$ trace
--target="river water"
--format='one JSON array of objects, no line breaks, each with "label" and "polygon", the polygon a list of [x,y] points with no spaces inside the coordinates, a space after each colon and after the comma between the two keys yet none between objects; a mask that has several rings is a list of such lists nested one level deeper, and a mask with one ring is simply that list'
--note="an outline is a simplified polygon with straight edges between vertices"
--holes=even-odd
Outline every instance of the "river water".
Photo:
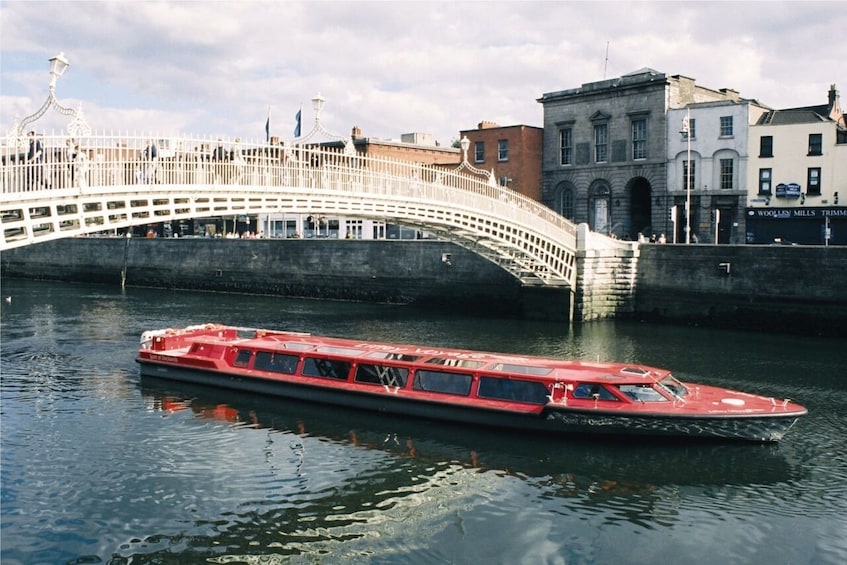
[{"label": "river water", "polygon": [[[397,306],[314,301],[263,297],[6,280],[2,289],[2,331],[0,557],[3,565],[103,563],[436,563],[571,564],[682,563],[847,564],[847,344],[841,340],[619,322],[590,323],[570,329],[557,323],[472,318]],[[330,335],[575,358],[639,362],[673,369],[678,377],[798,400],[810,411],[779,444],[669,444],[542,437],[352,411],[140,378],[134,358],[142,331],[208,322],[298,330]]]}]

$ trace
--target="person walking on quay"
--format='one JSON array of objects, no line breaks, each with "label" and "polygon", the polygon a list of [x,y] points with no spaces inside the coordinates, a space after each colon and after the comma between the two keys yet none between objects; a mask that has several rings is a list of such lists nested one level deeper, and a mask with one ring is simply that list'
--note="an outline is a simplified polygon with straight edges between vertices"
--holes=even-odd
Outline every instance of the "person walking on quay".
[{"label": "person walking on quay", "polygon": [[32,190],[36,188],[41,188],[43,181],[43,147],[41,142],[36,136],[34,131],[28,131],[29,146],[26,157],[27,171],[27,190]]}]

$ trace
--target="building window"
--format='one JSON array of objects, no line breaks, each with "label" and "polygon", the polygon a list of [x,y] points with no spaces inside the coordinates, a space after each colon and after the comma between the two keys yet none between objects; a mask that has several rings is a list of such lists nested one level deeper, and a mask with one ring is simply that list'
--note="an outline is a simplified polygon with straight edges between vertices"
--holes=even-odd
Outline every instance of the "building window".
[{"label": "building window", "polygon": [[759,169],[759,185],[758,194],[770,196],[772,192],[771,185],[772,187],[771,175],[772,177],[772,169],[768,168]]},{"label": "building window", "polygon": [[822,155],[822,134],[809,134],[809,140],[808,155]]},{"label": "building window", "polygon": [[690,139],[696,139],[696,120],[692,118],[687,120],[687,126],[685,120],[683,121],[682,136],[683,141]]},{"label": "building window", "polygon": [[766,157],[773,157],[773,136],[760,136],[760,150],[759,157],[763,158]]},{"label": "building window", "polygon": [[607,161],[608,125],[606,124],[602,124],[594,126],[595,148],[595,162],[600,163],[604,163]]},{"label": "building window", "polygon": [[821,168],[809,168],[807,178],[807,195],[821,195]]},{"label": "building window", "polygon": [[476,163],[480,163],[485,161],[485,153],[484,142],[480,141],[476,141],[474,144],[474,159]]},{"label": "building window", "polygon": [[566,129],[560,130],[560,165],[569,165],[573,164],[573,146],[572,131],[571,127]]},{"label": "building window", "polygon": [[729,190],[733,188],[734,167],[734,163],[733,159],[720,159],[720,189]]},{"label": "building window", "polygon": [[[696,174],[696,161],[691,161],[683,160],[683,189],[693,188],[695,186]],[[690,179],[689,176],[689,162],[690,164]]]},{"label": "building window", "polygon": [[508,161],[508,140],[498,140],[498,161]]},{"label": "building window", "polygon": [[633,152],[632,157],[635,160],[647,158],[647,119],[639,119],[632,122],[632,148]]},{"label": "building window", "polygon": [[562,192],[561,199],[561,210],[562,216],[570,220],[574,220],[575,218],[574,192],[569,187]]},{"label": "building window", "polygon": [[720,119],[720,137],[729,137],[733,136],[733,116],[721,116]]}]

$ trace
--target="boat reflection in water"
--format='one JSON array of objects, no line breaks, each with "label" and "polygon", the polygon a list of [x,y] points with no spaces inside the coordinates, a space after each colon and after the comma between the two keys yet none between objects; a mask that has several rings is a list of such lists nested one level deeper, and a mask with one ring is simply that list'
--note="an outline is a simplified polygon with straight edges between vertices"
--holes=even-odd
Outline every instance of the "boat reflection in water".
[{"label": "boat reflection in water", "polygon": [[402,417],[277,398],[269,399],[251,394],[142,376],[142,392],[151,409],[172,412],[189,410],[199,417],[298,436],[301,441],[311,438],[359,449],[375,450],[426,466],[430,464],[448,462],[469,468],[543,480],[559,486],[555,490],[561,495],[647,493],[664,486],[709,485],[756,485],[781,483],[799,478],[803,466],[790,461],[790,449],[776,444],[696,443],[657,441],[651,444],[643,439],[599,440],[593,436],[564,438],[550,434],[535,434]]}]

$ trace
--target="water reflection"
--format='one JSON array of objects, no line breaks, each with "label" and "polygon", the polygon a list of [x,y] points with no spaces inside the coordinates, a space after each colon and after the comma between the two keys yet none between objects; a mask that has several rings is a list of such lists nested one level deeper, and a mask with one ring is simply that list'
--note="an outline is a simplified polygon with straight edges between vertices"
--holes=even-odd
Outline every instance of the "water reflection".
[{"label": "water reflection", "polygon": [[[5,285],[14,302],[2,306],[2,408],[1,555],[2,563],[196,563],[200,562],[523,563],[825,563],[847,563],[847,443],[845,410],[847,348],[833,340],[608,322],[567,328],[549,323],[474,319],[400,307],[201,293],[12,281]],[[141,331],[209,321],[302,330],[321,334],[587,359],[634,361],[673,369],[679,376],[802,401],[810,413],[777,445],[663,445],[540,437],[340,409],[139,378],[135,358]]]},{"label": "water reflection", "polygon": [[[710,500],[709,490],[735,488],[740,492],[758,491],[763,485],[779,485],[780,505],[788,505],[797,497],[791,486],[805,475],[802,466],[784,457],[778,445],[674,444],[649,445],[542,437],[341,409],[244,394],[144,377],[140,382],[141,392],[149,408],[167,415],[189,412],[198,421],[213,421],[275,437],[270,443],[285,446],[281,451],[269,448],[266,456],[289,481],[301,475],[304,467],[325,466],[344,477],[316,486],[313,477],[303,479],[294,510],[287,501],[243,501],[242,512],[221,530],[214,544],[231,544],[238,538],[258,539],[271,525],[275,533],[257,542],[266,551],[274,547],[286,554],[327,551],[351,537],[368,536],[390,524],[413,520],[420,528],[431,528],[449,518],[433,516],[440,508],[455,512],[457,500],[466,500],[478,515],[490,512],[502,490],[514,491],[519,482],[558,512],[594,519],[602,515],[602,523],[611,525],[621,522],[648,529],[676,524],[694,491],[704,512],[719,512],[720,500]],[[768,511],[749,503],[748,512]],[[319,453],[324,462],[304,461]],[[407,541],[421,543],[421,531]],[[500,507],[516,504],[503,501]]]}]

